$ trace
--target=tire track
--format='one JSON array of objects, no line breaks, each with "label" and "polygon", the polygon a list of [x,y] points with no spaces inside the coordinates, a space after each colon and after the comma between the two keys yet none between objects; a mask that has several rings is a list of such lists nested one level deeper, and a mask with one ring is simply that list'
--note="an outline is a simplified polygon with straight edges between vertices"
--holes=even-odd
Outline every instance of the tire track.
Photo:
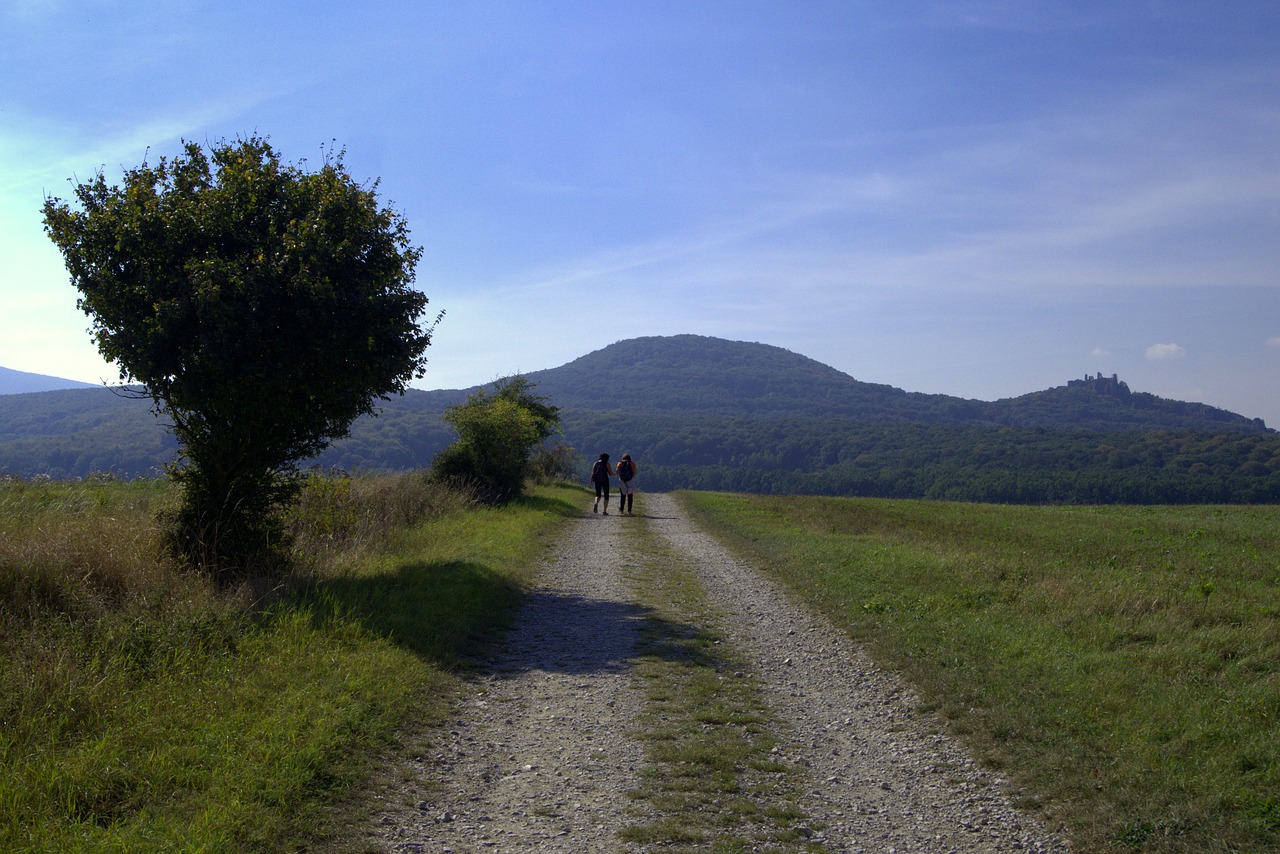
[{"label": "tire track", "polygon": [[823,618],[795,603],[787,592],[729,554],[716,540],[694,527],[670,495],[650,495],[653,529],[694,563],[707,595],[723,613],[721,628],[740,655],[751,663],[768,705],[787,730],[783,759],[808,768],[811,788],[799,804],[815,823],[823,826],[827,847],[849,852],[1068,852],[1066,841],[1011,805],[1003,779],[982,769],[933,721],[914,714],[915,697],[894,675],[877,668],[855,644]]},{"label": "tire track", "polygon": [[627,795],[644,760],[643,747],[628,735],[642,701],[629,669],[645,610],[633,603],[616,558],[621,552],[618,524],[636,521],[591,516],[572,521],[524,605],[501,655],[488,663],[485,674],[475,680],[451,727],[433,735],[433,745],[401,772],[408,779],[395,803],[385,804],[376,817],[376,837],[386,851],[432,852],[623,851],[615,836],[632,801]]}]

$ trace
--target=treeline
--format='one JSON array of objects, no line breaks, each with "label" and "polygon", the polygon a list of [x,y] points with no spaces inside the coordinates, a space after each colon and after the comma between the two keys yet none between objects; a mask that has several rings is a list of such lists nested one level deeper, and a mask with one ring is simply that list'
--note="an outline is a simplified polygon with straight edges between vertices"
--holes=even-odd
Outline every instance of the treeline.
[{"label": "treeline", "polygon": [[604,450],[631,451],[641,462],[644,489],[661,490],[684,488],[784,494],[813,494],[1022,503],[1270,503],[1280,501],[1280,435],[1175,431],[1112,433],[942,425],[743,420],[728,422],[633,418],[611,415],[584,420],[579,414],[566,418],[566,431],[588,455]]},{"label": "treeline", "polygon": [[[561,408],[562,442],[578,451],[581,473],[600,451],[633,453],[641,463],[643,488],[658,490],[685,488],[785,494],[849,495],[1022,503],[1280,503],[1280,434],[1228,422],[1217,429],[1089,430],[983,424],[898,423],[837,417],[781,417],[767,409],[755,416],[663,412],[638,406],[634,408]],[[157,475],[176,454],[176,444],[143,400],[129,400],[102,389],[0,397],[0,473],[27,478],[43,473],[63,480],[105,471],[126,478]],[[388,401],[378,417],[357,420],[351,433],[309,464],[355,472],[383,472],[425,469],[456,436],[441,416],[446,407],[465,400],[465,392],[417,392]],[[1070,388],[1020,399],[1025,420],[1073,409],[1079,422],[1091,407],[1097,413],[1115,404],[1086,389]],[[1188,413],[1223,418],[1221,411],[1133,394],[1141,410],[1183,407]]]},{"label": "treeline", "polygon": [[[73,479],[95,473],[108,473],[127,479],[160,475],[177,454],[179,445],[165,427],[165,419],[154,416],[150,400],[116,390],[102,388],[8,395],[0,395],[0,474],[22,477],[47,476],[57,479]],[[341,440],[313,461],[313,465],[356,472],[389,472],[423,468],[456,437],[440,416],[446,407],[465,400],[465,392],[418,392],[389,400],[376,417],[364,417],[356,421],[348,438]]]},{"label": "treeline", "polygon": [[1130,392],[1125,385],[1118,391],[1100,392],[1088,387],[1063,386],[990,403],[975,402],[969,413],[973,420],[1026,428],[1043,427],[1049,429],[1081,429],[1099,432],[1172,429],[1218,432],[1266,433],[1268,429],[1261,419],[1253,419],[1202,403],[1173,400],[1142,392]]}]

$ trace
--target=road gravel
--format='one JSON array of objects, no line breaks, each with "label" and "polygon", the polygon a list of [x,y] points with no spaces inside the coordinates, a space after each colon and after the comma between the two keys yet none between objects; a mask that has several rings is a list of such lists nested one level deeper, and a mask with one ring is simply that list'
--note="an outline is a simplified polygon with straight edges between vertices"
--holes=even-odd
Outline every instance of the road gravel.
[{"label": "road gravel", "polygon": [[1066,839],[1011,803],[1007,781],[979,766],[934,718],[918,713],[915,694],[892,673],[877,668],[843,632],[807,609],[692,523],[672,495],[638,495],[634,518],[589,513],[571,521],[499,654],[479,669],[449,725],[431,731],[390,776],[394,782],[378,797],[367,836],[370,850],[401,852],[624,852],[648,850],[617,837],[620,829],[651,818],[646,805],[630,796],[648,760],[634,723],[646,700],[631,667],[647,608],[636,598],[634,581],[648,556],[634,553],[626,526],[646,526],[697,573],[719,630],[751,672],[777,729],[779,759],[804,770],[802,809],[818,831],[794,850],[853,852],[1068,852]]}]

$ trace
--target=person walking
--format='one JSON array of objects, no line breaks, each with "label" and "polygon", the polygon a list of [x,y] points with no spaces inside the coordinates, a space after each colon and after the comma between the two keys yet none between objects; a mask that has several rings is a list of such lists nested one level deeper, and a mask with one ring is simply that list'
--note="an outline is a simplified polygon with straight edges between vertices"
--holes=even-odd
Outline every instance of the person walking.
[{"label": "person walking", "polygon": [[638,471],[638,467],[628,452],[623,455],[616,468],[616,473],[619,480],[619,514],[633,515],[633,509],[635,486],[635,477]]},{"label": "person walking", "polygon": [[593,506],[593,513],[599,512],[600,499],[603,497],[604,506],[603,515],[608,515],[608,509],[610,497],[610,477],[616,476],[616,473],[609,463],[609,454],[603,451],[593,466],[591,474],[591,481],[595,488],[595,502]]}]

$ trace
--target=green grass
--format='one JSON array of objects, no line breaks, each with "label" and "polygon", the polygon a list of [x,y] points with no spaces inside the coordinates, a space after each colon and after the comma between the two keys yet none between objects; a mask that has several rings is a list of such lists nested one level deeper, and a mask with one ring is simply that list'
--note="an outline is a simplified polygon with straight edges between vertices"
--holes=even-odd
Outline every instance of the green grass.
[{"label": "green grass", "polygon": [[[457,670],[482,651],[508,621],[537,558],[581,501],[577,487],[544,488],[514,508],[469,508],[456,496],[422,489],[420,477],[313,481],[294,520],[299,572],[269,588],[223,592],[165,563],[154,518],[175,499],[165,483],[0,483],[0,851],[287,850],[316,846],[359,820],[347,811],[401,732],[446,713]],[[682,497],[710,528],[833,616],[888,666],[900,668],[983,759],[1014,777],[1025,801],[1067,824],[1079,851],[1239,852],[1280,850],[1280,507],[1062,508],[691,494]],[[783,845],[804,818],[789,812],[785,774],[768,761],[769,728],[746,670],[723,647],[696,586],[674,556],[658,554],[638,585],[654,613],[639,667],[650,690],[646,731],[654,764],[638,791],[649,817],[628,832],[676,847]]]},{"label": "green grass", "polygon": [[939,711],[987,764],[1004,770],[1022,787],[1025,805],[1038,806],[1066,824],[1079,851],[1264,852],[1280,845],[1280,507],[1015,507],[934,502],[762,497],[689,492],[681,498],[707,527],[826,612],[866,644],[881,663],[901,670],[919,688],[927,710]]},{"label": "green grass", "polygon": [[175,498],[164,482],[48,484],[0,482],[0,851],[289,850],[308,847],[352,824],[350,793],[361,789],[376,770],[373,762],[406,728],[445,715],[456,679],[449,673],[474,655],[503,627],[548,540],[577,505],[580,490],[548,486],[514,507],[486,510],[400,477],[312,483],[295,520],[300,571],[269,590],[216,591],[200,577],[177,571],[162,558],[155,516]]}]

